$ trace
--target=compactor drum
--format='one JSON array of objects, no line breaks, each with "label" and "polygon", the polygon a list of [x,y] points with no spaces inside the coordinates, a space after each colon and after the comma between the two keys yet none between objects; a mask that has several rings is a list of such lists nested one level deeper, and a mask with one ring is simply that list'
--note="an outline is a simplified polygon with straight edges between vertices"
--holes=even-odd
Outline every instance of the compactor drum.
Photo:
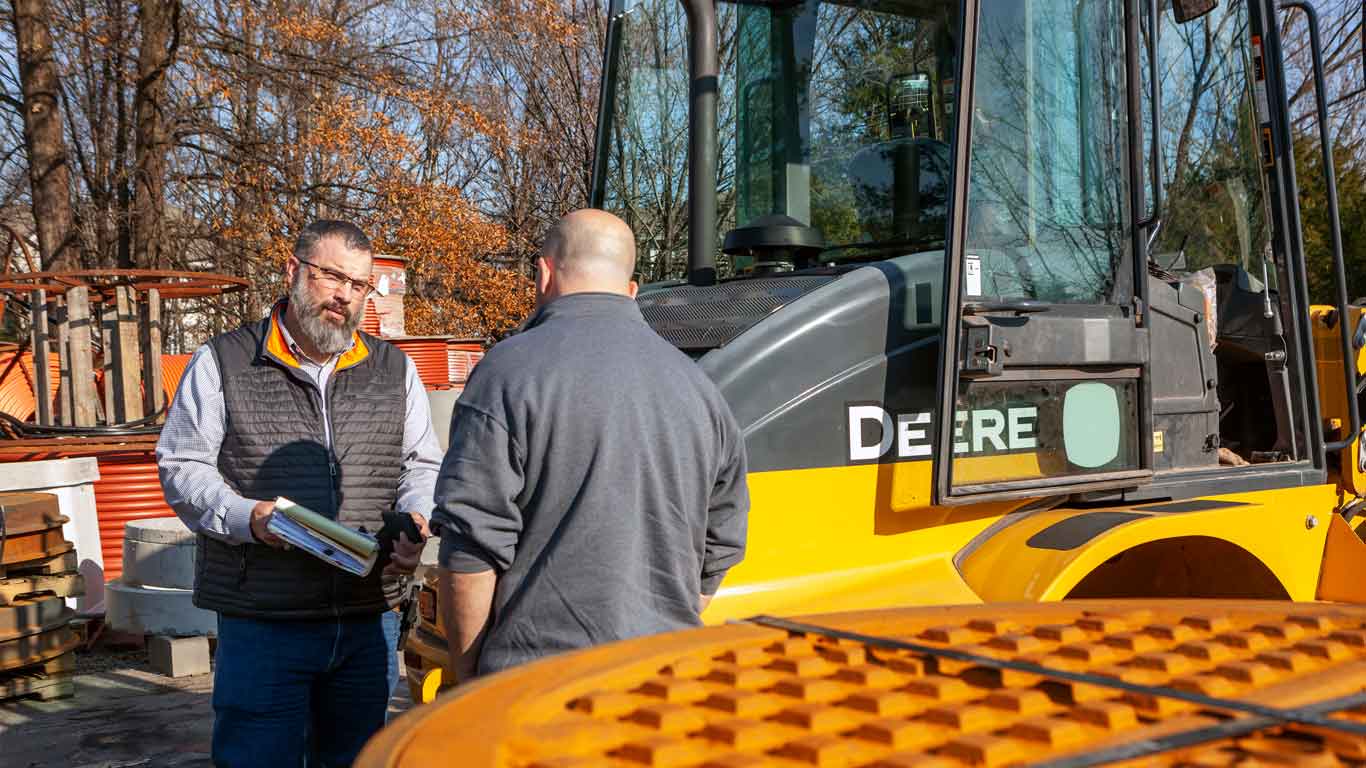
[{"label": "compactor drum", "polygon": [[1366,751],[1366,608],[1257,601],[1085,601],[890,610],[784,619],[766,618],[620,643],[535,663],[461,688],[406,716],[369,743],[358,764],[364,768],[448,765],[457,744],[460,765],[508,768],[683,766],[731,767],[866,766],[871,767],[1040,765],[1083,766],[1129,761],[1145,765],[1360,765]]}]

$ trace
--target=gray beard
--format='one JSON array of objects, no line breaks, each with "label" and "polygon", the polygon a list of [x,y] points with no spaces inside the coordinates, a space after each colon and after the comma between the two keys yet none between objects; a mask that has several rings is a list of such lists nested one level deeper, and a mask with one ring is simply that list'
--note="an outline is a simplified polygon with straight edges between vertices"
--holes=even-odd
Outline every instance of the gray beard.
[{"label": "gray beard", "polygon": [[345,322],[339,326],[325,319],[322,314],[326,302],[311,302],[303,288],[302,275],[291,286],[289,293],[289,301],[295,308],[295,316],[298,320],[301,332],[320,353],[331,356],[345,351],[350,347],[353,334],[360,322],[360,313],[347,309],[348,314]]}]

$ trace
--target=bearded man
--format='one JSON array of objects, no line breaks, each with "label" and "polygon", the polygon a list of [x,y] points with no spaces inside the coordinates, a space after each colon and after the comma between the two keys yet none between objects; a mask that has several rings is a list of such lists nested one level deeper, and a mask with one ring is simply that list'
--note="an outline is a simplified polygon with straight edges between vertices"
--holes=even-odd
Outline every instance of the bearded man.
[{"label": "bearded man", "polygon": [[388,701],[397,680],[398,605],[406,577],[417,567],[421,545],[400,535],[385,565],[359,578],[287,545],[268,530],[275,497],[283,496],[352,528],[377,533],[394,513],[411,515],[425,536],[440,457],[426,395],[412,361],[394,346],[357,330],[371,289],[372,247],[362,230],[347,222],[318,220],[301,233],[283,271],[287,293],[263,319],[214,338],[196,351],[177,390],[156,450],[165,499],[198,538],[195,605],[218,613],[218,643],[215,657],[213,759],[217,766],[348,766],[368,738],[384,724]]}]

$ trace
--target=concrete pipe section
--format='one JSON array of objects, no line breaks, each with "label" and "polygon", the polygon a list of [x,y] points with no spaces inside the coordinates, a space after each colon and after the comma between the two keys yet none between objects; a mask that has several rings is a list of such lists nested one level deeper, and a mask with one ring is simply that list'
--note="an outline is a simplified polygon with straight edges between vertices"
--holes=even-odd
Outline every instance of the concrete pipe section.
[{"label": "concrete pipe section", "polygon": [[177,517],[129,521],[125,527],[123,546],[123,577],[108,584],[106,619],[113,628],[127,632],[178,637],[216,634],[217,625],[215,613],[195,607],[192,602],[195,568],[196,538]]},{"label": "concrete pipe section", "polygon": [[475,681],[396,721],[370,741],[356,765],[361,768],[449,765],[453,754],[468,768],[538,768],[584,766],[992,766],[1012,764],[1095,765],[1141,758],[1145,765],[1360,764],[1366,747],[1366,607],[1343,604],[1196,600],[1113,600],[923,608],[820,615],[791,620],[757,617],[743,622],[658,635],[554,657]]},{"label": "concrete pipe section", "polygon": [[427,391],[430,407],[432,423],[441,449],[444,453],[448,447],[451,420],[458,400],[462,390],[456,389],[442,389]]}]

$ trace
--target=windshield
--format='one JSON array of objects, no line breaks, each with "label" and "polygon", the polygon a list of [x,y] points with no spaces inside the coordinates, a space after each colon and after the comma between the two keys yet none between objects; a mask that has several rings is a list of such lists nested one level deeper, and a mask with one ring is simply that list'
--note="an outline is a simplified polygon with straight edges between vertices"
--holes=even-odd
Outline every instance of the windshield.
[{"label": "windshield", "polygon": [[1058,303],[1123,303],[1130,294],[1132,279],[1120,265],[1128,262],[1131,225],[1128,200],[1127,92],[1125,88],[1124,6],[1117,0],[1030,0],[1023,2],[983,2],[981,12],[972,118],[972,157],[969,170],[964,280],[964,296],[1023,298]]},{"label": "windshield", "polygon": [[892,242],[902,251],[943,248],[951,164],[950,148],[956,63],[956,3],[941,2],[868,4],[852,7],[826,2],[808,2],[787,7],[743,6],[739,14],[740,53],[733,69],[739,92],[736,182],[738,226],[772,213],[791,216],[820,230],[828,249]]},{"label": "windshield", "polygon": [[[955,101],[957,2],[895,2],[843,4],[811,0],[778,6],[718,3],[720,71],[718,117],[718,265],[723,275],[746,271],[748,259],[719,254],[725,232],[773,214],[787,215],[820,231],[827,250],[822,259],[837,260],[853,246],[897,241],[903,252],[942,248],[951,180],[951,134]],[[687,256],[687,145],[688,85],[687,24],[678,0],[627,0],[621,26],[605,146],[607,153],[604,207],[622,216],[637,233],[640,277],[647,282],[683,275]]]},{"label": "windshield", "polygon": [[[809,263],[786,264],[790,268],[920,253],[943,254],[953,187],[954,128],[960,108],[958,2],[944,0],[798,1],[778,3],[719,3],[718,198],[717,264],[722,276],[744,273],[755,265],[753,254],[720,254],[726,233],[780,214],[817,230],[822,248]],[[964,294],[1081,303],[1121,303],[1131,288],[1121,264],[1130,263],[1123,5],[1116,0],[983,0],[980,13],[968,185]],[[640,278],[648,282],[684,275],[687,257],[688,29],[678,0],[625,0],[606,112],[604,207],[624,217],[638,235]]]}]

